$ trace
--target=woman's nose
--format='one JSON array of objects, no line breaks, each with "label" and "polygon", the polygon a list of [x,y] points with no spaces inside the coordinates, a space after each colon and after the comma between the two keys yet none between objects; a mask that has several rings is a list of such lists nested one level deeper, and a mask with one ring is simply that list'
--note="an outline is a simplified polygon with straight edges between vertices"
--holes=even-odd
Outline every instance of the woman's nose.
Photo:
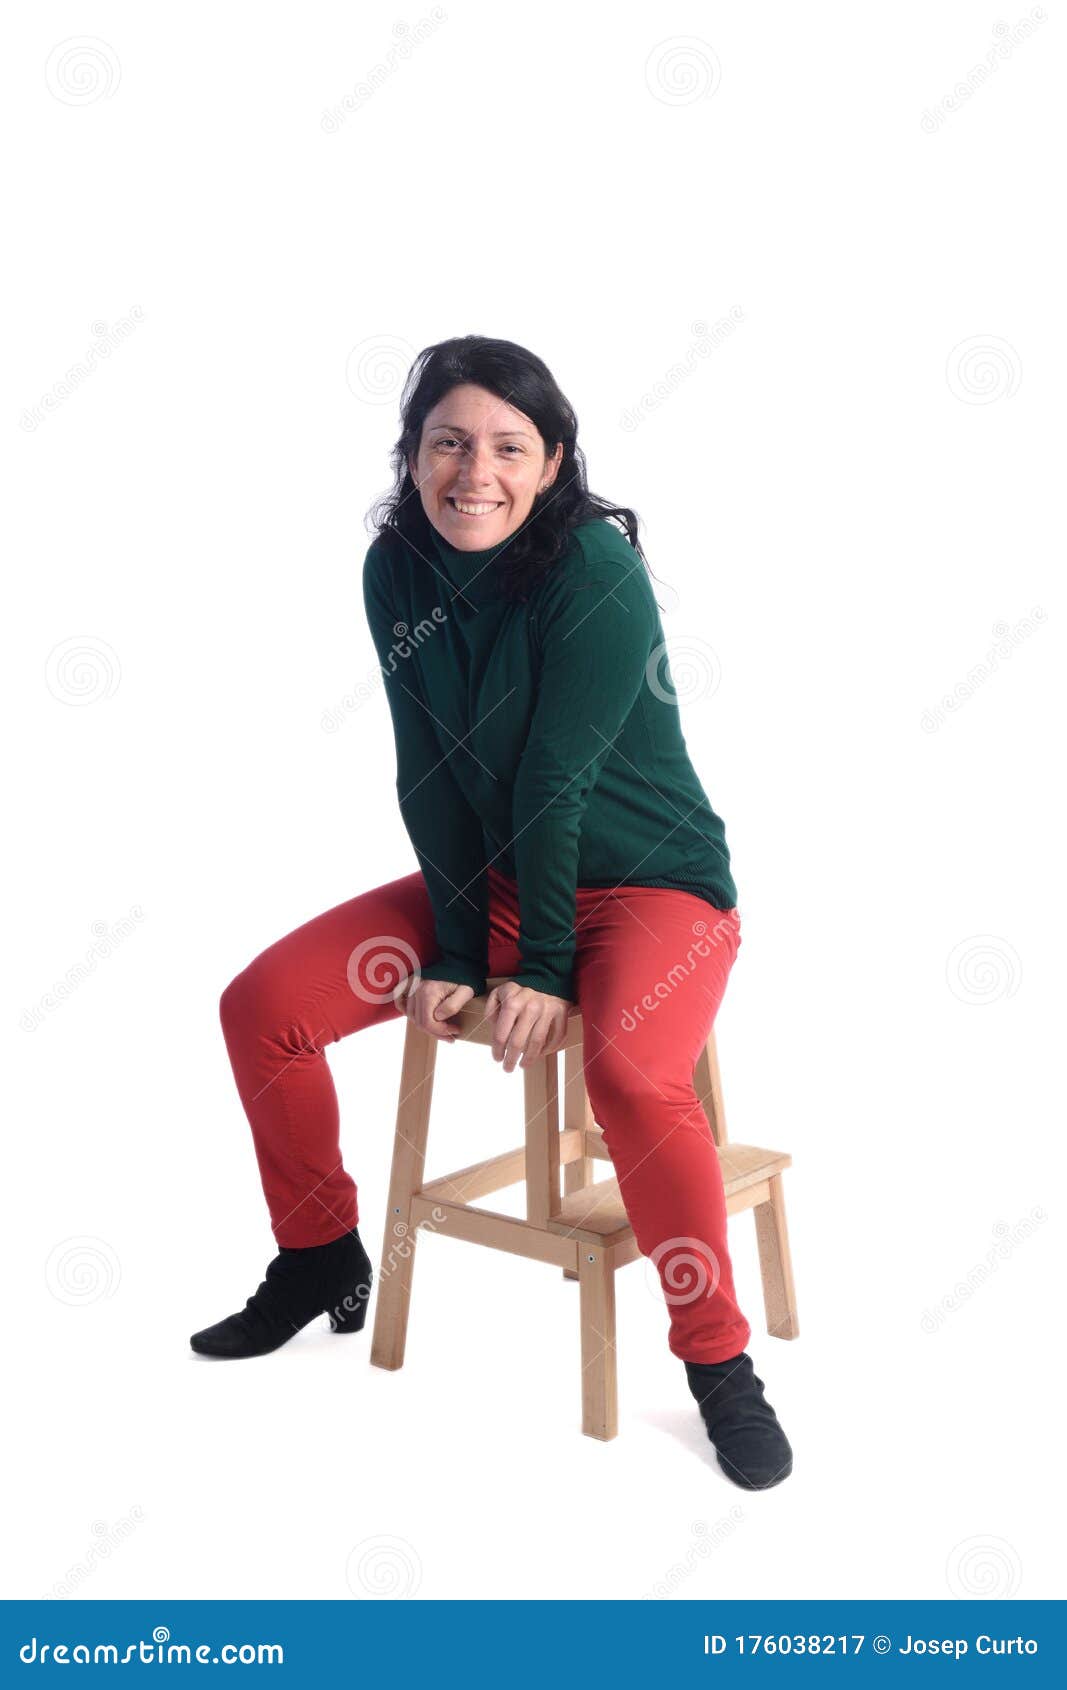
[{"label": "woman's nose", "polygon": [[489,447],[487,446],[474,449],[469,448],[466,462],[461,473],[462,479],[472,484],[483,483],[491,479],[492,473]]}]

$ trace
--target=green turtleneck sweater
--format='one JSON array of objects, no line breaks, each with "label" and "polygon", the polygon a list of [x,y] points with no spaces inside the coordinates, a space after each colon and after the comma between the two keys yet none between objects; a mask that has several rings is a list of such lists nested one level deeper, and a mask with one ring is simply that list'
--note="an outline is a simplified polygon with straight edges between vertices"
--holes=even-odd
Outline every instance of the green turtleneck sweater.
[{"label": "green turtleneck sweater", "polygon": [[458,551],[427,522],[429,540],[420,549],[384,528],[367,550],[363,573],[364,607],[382,671],[395,737],[399,805],[432,903],[439,957],[419,967],[422,977],[466,984],[482,995],[488,971],[488,864],[517,882],[520,914],[518,983],[574,1001],[576,887],[675,887],[727,910],[738,902],[722,822],[712,809],[687,753],[652,583],[641,559],[613,521],[593,518],[575,527],[568,549],[523,605],[503,599],[494,562],[508,542],[479,551]]}]

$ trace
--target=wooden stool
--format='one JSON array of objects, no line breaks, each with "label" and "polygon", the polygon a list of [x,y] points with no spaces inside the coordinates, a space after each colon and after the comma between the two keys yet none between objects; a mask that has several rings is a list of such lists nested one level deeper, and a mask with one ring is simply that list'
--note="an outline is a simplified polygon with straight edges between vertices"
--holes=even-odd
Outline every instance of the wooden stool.
[{"label": "wooden stool", "polygon": [[[617,1435],[617,1388],[614,1273],[640,1255],[616,1179],[594,1182],[594,1161],[612,1159],[593,1116],[584,1079],[581,1013],[576,1009],[569,1017],[566,1037],[563,1124],[560,1128],[557,1051],[525,1070],[525,1144],[426,1183],[423,1176],[438,1039],[407,1023],[386,1220],[370,1361],[381,1368],[398,1369],[403,1362],[418,1227],[556,1265],[579,1282],[583,1433],[606,1441]],[[788,1153],[728,1142],[713,1030],[694,1071],[694,1086],[706,1114],[719,1155],[729,1214],[754,1209],[768,1334],[787,1340],[799,1333],[781,1173],[792,1163]],[[459,1037],[469,1044],[492,1045],[493,1032],[484,997],[475,997],[458,1013]],[[475,1198],[525,1180],[526,1219],[517,1218],[476,1205]],[[487,991],[507,976],[489,978]]]}]

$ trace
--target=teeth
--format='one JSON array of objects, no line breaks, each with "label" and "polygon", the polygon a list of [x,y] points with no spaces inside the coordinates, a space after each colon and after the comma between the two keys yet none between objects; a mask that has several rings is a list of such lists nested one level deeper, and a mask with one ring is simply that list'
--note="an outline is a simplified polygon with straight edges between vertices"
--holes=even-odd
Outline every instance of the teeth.
[{"label": "teeth", "polygon": [[496,502],[483,504],[465,503],[453,498],[454,507],[463,513],[477,516],[485,514],[496,508]]}]

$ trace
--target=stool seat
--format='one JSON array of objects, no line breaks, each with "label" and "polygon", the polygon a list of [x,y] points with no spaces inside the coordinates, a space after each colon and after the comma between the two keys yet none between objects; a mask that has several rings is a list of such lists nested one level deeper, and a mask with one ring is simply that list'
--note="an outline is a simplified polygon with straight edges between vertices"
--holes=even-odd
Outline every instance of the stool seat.
[{"label": "stool seat", "polygon": [[[596,1161],[612,1162],[601,1125],[594,1120],[584,1077],[582,1013],[572,1010],[561,1048],[524,1069],[525,1144],[426,1182],[423,1175],[438,1039],[407,1021],[383,1250],[370,1361],[392,1371],[403,1365],[417,1233],[421,1226],[470,1242],[552,1264],[579,1283],[582,1366],[582,1432],[606,1441],[618,1433],[614,1273],[640,1254],[617,1178],[594,1179]],[[729,1215],[750,1208],[754,1211],[768,1333],[788,1340],[799,1336],[799,1328],[786,1222],[782,1174],[792,1164],[789,1153],[728,1141],[713,1029],[694,1069],[694,1087],[715,1141]],[[494,1035],[484,996],[472,999],[455,1017],[459,1043],[491,1044]],[[525,1184],[526,1218],[482,1207],[474,1199],[521,1181]],[[562,1124],[559,1118],[558,1055],[565,1059]],[[508,977],[488,979],[487,991]]]}]

